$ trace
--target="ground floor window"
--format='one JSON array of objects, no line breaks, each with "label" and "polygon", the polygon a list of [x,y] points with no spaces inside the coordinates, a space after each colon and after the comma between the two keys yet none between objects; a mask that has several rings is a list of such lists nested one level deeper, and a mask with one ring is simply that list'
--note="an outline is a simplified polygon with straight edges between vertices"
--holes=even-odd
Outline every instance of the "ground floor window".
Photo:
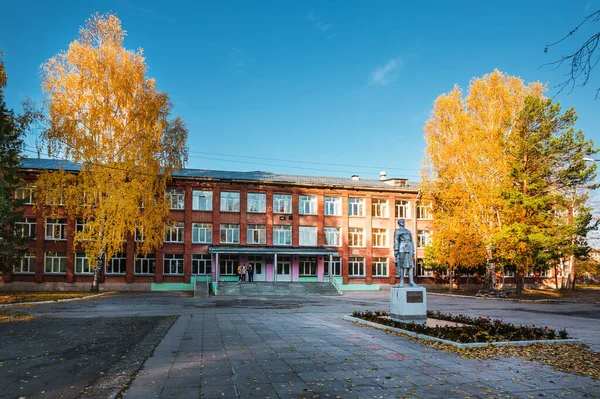
[{"label": "ground floor window", "polygon": [[317,276],[317,258],[314,256],[299,256],[299,276]]},{"label": "ground floor window", "polygon": [[211,274],[211,268],[212,262],[210,254],[193,254],[192,257],[192,274],[197,275],[207,275]]},{"label": "ground floor window", "polygon": [[62,274],[66,273],[66,252],[45,252],[45,274]]},{"label": "ground floor window", "polygon": [[349,275],[351,277],[364,277],[365,275],[365,258],[363,257],[349,257],[349,265],[348,263]]},{"label": "ground floor window", "polygon": [[372,265],[372,276],[375,277],[386,277],[389,275],[388,272],[388,258],[373,258]]},{"label": "ground floor window", "polygon": [[239,263],[239,259],[237,255],[221,255],[219,258],[220,275],[237,275],[237,267]]},{"label": "ground floor window", "polygon": [[163,275],[184,275],[184,254],[165,254],[163,260]]},{"label": "ground floor window", "polygon": [[155,254],[148,254],[146,255],[141,255],[135,259],[135,264],[134,273],[137,275],[155,275]]},{"label": "ground floor window", "polygon": [[35,274],[35,255],[27,253],[21,260],[20,263],[13,267],[13,274]]},{"label": "ground floor window", "polygon": [[75,274],[86,275],[92,274],[94,272],[93,271],[90,266],[89,261],[86,254],[84,253],[76,253],[75,260]]},{"label": "ground floor window", "polygon": [[417,276],[424,277],[432,277],[434,274],[433,270],[429,269],[426,268],[424,264],[423,259],[418,259],[417,262]]},{"label": "ground floor window", "polygon": [[126,275],[126,256],[123,254],[117,254],[110,259],[106,266],[106,275]]},{"label": "ground floor window", "polygon": [[[331,256],[331,274],[334,276],[341,276],[342,274],[342,264],[341,257],[337,256],[333,256],[332,258]],[[324,268],[325,275],[329,275],[330,265],[330,259],[329,257],[325,257],[325,261]]]}]

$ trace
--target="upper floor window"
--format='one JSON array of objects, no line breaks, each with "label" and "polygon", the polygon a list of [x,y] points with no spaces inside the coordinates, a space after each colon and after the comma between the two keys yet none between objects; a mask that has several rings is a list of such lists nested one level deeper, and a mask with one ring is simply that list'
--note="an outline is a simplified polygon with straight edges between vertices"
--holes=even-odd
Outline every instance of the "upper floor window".
[{"label": "upper floor window", "polygon": [[400,219],[410,219],[410,214],[409,201],[403,200],[396,200],[395,203],[395,218]]},{"label": "upper floor window", "polygon": [[84,253],[76,253],[75,260],[75,274],[79,274],[88,275],[93,273],[93,269],[90,266],[88,258],[86,254]]},{"label": "upper floor window", "polygon": [[221,243],[239,244],[239,224],[221,224],[220,229],[220,239]]},{"label": "upper floor window", "polygon": [[299,256],[299,276],[317,276],[317,258],[314,256]]},{"label": "upper floor window", "polygon": [[363,198],[349,198],[348,201],[348,215],[351,216],[365,216],[365,199]]},{"label": "upper floor window", "polygon": [[247,198],[247,211],[251,213],[266,213],[266,194],[262,193],[248,193]]},{"label": "upper floor window", "polygon": [[291,245],[292,241],[291,226],[275,225],[273,227],[273,245]]},{"label": "upper floor window", "polygon": [[22,218],[21,220],[15,223],[15,234],[21,237],[28,238],[31,240],[35,240],[36,236],[36,218]]},{"label": "upper floor window", "polygon": [[285,194],[273,194],[273,213],[284,213],[288,214],[292,213],[292,196]]},{"label": "upper floor window", "polygon": [[184,222],[174,222],[173,224],[165,226],[165,237],[164,241],[168,243],[180,243],[184,242]]},{"label": "upper floor window", "polygon": [[266,225],[248,224],[247,227],[247,244],[266,244]]},{"label": "upper floor window", "polygon": [[423,220],[427,220],[432,219],[432,206],[431,202],[425,201],[423,201],[418,203],[416,208],[417,214],[417,219]]},{"label": "upper floor window", "polygon": [[143,226],[139,226],[135,228],[134,239],[137,242],[143,242],[145,238],[144,237],[144,230]]},{"label": "upper floor window", "polygon": [[317,246],[317,227],[307,226],[299,226],[299,246]]},{"label": "upper floor window", "polygon": [[417,233],[417,247],[421,248],[427,246],[429,243],[429,238],[430,234],[429,231],[425,230],[418,230]]},{"label": "upper floor window", "polygon": [[213,196],[212,191],[206,190],[192,190],[192,209],[200,211],[212,211],[212,206]]},{"label": "upper floor window", "polygon": [[382,199],[373,199],[372,202],[372,217],[382,218],[386,218],[389,217],[389,211],[388,200]]},{"label": "upper floor window", "polygon": [[299,214],[304,215],[317,215],[317,197],[313,195],[299,195]]},{"label": "upper floor window", "polygon": [[388,275],[388,258],[373,258],[372,263],[372,276],[375,277],[387,277]]},{"label": "upper floor window", "polygon": [[372,231],[372,246],[375,247],[387,247],[387,230],[385,229],[377,228],[373,228]]},{"label": "upper floor window", "polygon": [[46,205],[57,206],[63,206],[64,204],[64,193],[62,192],[58,193],[56,192],[47,192],[46,199]]},{"label": "upper floor window", "polygon": [[360,247],[364,246],[364,233],[362,228],[349,228],[348,246],[353,247]]},{"label": "upper floor window", "polygon": [[192,243],[212,243],[212,223],[192,223]]},{"label": "upper floor window", "polygon": [[183,210],[185,205],[185,190],[181,189],[167,189],[165,193],[167,200],[170,204],[170,208],[174,210]]},{"label": "upper floor window", "polygon": [[27,185],[27,186],[19,188],[15,190],[15,199],[20,200],[24,200],[24,204],[27,205],[32,205],[36,202],[35,201],[36,186],[31,185]]},{"label": "upper floor window", "polygon": [[220,210],[223,212],[240,212],[240,192],[221,192],[221,201]]},{"label": "upper floor window", "polygon": [[66,219],[46,219],[46,232],[45,236],[46,240],[67,240],[67,224]]},{"label": "upper floor window", "polygon": [[342,244],[341,228],[337,227],[326,227],[324,228],[325,238],[325,245],[328,246],[341,246]]},{"label": "upper floor window", "polygon": [[324,214],[328,216],[341,216],[342,214],[342,198],[340,197],[325,197],[324,206],[325,207]]}]

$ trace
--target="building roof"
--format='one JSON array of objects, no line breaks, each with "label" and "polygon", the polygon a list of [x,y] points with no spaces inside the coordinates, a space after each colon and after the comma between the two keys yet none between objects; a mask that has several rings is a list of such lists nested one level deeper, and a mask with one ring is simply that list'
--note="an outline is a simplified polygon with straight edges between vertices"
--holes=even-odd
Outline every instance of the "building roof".
[{"label": "building roof", "polygon": [[[387,182],[376,179],[358,179],[335,177],[327,177],[279,174],[263,171],[240,172],[238,171],[225,171],[201,169],[183,169],[174,172],[172,177],[176,178],[206,180],[216,180],[270,183],[305,184],[309,185],[353,187],[358,188],[379,188],[392,191],[400,190],[403,191],[415,191],[419,188],[417,184],[409,182],[402,186],[390,184],[390,182],[399,179],[387,179]],[[25,158],[21,163],[21,168],[27,170],[60,170],[75,171],[79,170],[80,166],[69,161],[49,159]]]}]

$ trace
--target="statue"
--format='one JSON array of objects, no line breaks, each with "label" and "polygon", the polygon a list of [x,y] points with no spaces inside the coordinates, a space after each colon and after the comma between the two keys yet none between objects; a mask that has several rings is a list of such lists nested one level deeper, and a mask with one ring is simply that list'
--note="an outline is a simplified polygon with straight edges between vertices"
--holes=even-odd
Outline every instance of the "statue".
[{"label": "statue", "polygon": [[414,244],[413,244],[411,232],[405,228],[405,220],[401,218],[398,222],[398,229],[395,230],[394,235],[394,251],[396,271],[396,276],[400,278],[399,287],[404,287],[404,270],[408,268],[409,286],[414,287],[418,285],[414,283],[412,269],[415,267],[413,258],[415,254]]}]

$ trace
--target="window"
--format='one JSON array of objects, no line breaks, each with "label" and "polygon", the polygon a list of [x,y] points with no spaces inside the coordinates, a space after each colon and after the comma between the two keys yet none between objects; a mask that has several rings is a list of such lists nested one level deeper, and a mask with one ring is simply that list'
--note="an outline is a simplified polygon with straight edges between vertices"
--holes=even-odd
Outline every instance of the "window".
[{"label": "window", "polygon": [[163,275],[184,275],[184,254],[164,254],[163,263]]},{"label": "window", "polygon": [[212,243],[212,223],[192,223],[192,243]]},{"label": "window", "polygon": [[372,246],[375,247],[387,247],[387,230],[385,229],[377,228],[373,228],[372,231]]},{"label": "window", "polygon": [[24,204],[27,205],[32,205],[36,202],[35,201],[36,186],[28,185],[28,186],[20,188],[18,188],[15,192],[15,199],[20,200],[24,200]]},{"label": "window", "polygon": [[212,263],[210,254],[193,254],[192,257],[192,275],[211,275],[211,267]]},{"label": "window", "polygon": [[417,233],[417,246],[418,248],[422,248],[428,245],[429,243],[429,231],[425,230],[418,230]]},{"label": "window", "polygon": [[364,216],[365,214],[365,200],[362,198],[349,198],[348,201],[348,215],[351,216]]},{"label": "window", "polygon": [[324,214],[328,216],[341,216],[342,212],[342,199],[339,197],[325,197],[324,208],[325,206]]},{"label": "window", "polygon": [[423,260],[418,258],[417,263],[417,275],[421,277],[432,277],[434,276],[434,272],[432,269],[428,269],[424,264]]},{"label": "window", "polygon": [[165,226],[165,237],[164,241],[167,243],[180,243],[184,242],[184,222],[174,222],[173,224]]},{"label": "window", "polygon": [[134,274],[139,275],[155,275],[155,254],[148,254],[146,255],[141,255],[135,259],[135,263]]},{"label": "window", "polygon": [[171,202],[170,203],[170,208],[174,210],[183,210],[185,205],[185,190],[181,189],[167,189],[165,193],[167,201]]},{"label": "window", "polygon": [[409,201],[403,200],[396,200],[395,203],[395,218],[400,219],[410,219],[410,214]]},{"label": "window", "polygon": [[417,219],[424,220],[428,220],[432,219],[432,206],[431,202],[425,201],[417,203]]},{"label": "window", "polygon": [[373,199],[372,202],[372,217],[381,218],[385,218],[389,217],[389,210],[388,201],[384,199]]},{"label": "window", "polygon": [[84,231],[89,234],[87,230],[87,221],[82,219],[78,219],[77,218],[75,227],[76,233],[83,233]]},{"label": "window", "polygon": [[364,277],[365,275],[365,258],[363,257],[349,257],[349,276],[352,277]]},{"label": "window", "polygon": [[291,230],[291,226],[273,225],[273,245],[291,245],[292,237]]},{"label": "window", "polygon": [[349,228],[348,245],[348,246],[353,247],[360,247],[364,246],[364,240],[363,229],[361,228]]},{"label": "window", "polygon": [[93,273],[93,269],[91,269],[87,255],[84,253],[76,253],[75,260],[75,274],[84,275],[89,275]]},{"label": "window", "polygon": [[144,228],[140,226],[141,227],[136,227],[135,233],[134,236],[134,240],[137,242],[143,242],[144,240]]},{"label": "window", "polygon": [[266,213],[266,194],[262,193],[248,193],[247,200],[247,211],[251,213]]},{"label": "window", "polygon": [[193,190],[192,195],[192,209],[200,211],[212,211],[212,203],[213,199],[212,195],[212,191],[204,190]]},{"label": "window", "polygon": [[317,276],[317,258],[314,256],[299,256],[299,276]]},{"label": "window", "polygon": [[45,236],[46,240],[66,240],[67,236],[67,226],[66,219],[46,219],[46,234]]},{"label": "window", "polygon": [[64,205],[64,193],[62,192],[59,193],[47,191],[46,194],[46,205],[52,205],[56,206],[56,205],[60,206]]},{"label": "window", "polygon": [[266,226],[264,225],[249,224],[247,227],[247,244],[266,244]]},{"label": "window", "polygon": [[506,267],[503,270],[503,275],[506,277],[513,277],[515,276],[515,272],[514,268],[510,268]]},{"label": "window", "polygon": [[273,213],[281,213],[292,214],[292,196],[285,194],[274,194],[273,199]]},{"label": "window", "polygon": [[388,258],[373,258],[372,263],[372,276],[375,277],[387,277],[388,275]]},{"label": "window", "polygon": [[299,226],[299,246],[317,246],[317,227],[307,226]]},{"label": "window", "polygon": [[36,236],[36,218],[22,218],[21,220],[15,223],[15,234],[21,237],[28,238],[31,240],[35,240]]},{"label": "window", "polygon": [[224,255],[219,256],[220,275],[237,275],[237,265],[239,264],[239,260],[238,256],[234,255]]},{"label": "window", "polygon": [[66,273],[66,252],[45,252],[45,274],[62,274]]},{"label": "window", "polygon": [[299,214],[304,215],[317,215],[317,197],[308,195],[299,195]]},{"label": "window", "polygon": [[325,238],[325,245],[328,246],[342,246],[341,228],[335,227],[326,227],[324,228]]},{"label": "window", "polygon": [[13,268],[13,274],[35,274],[35,255],[31,254],[32,253],[27,253],[21,260],[19,264],[15,264]]},{"label": "window", "polygon": [[[342,274],[342,264],[341,257],[337,256],[332,256],[331,259],[331,275],[336,276],[341,276]],[[325,259],[324,267],[324,271],[325,275],[329,275],[330,265],[330,258],[326,256]]]},{"label": "window", "polygon": [[126,256],[123,254],[118,254],[113,256],[107,264],[105,274],[110,275],[126,275]]},{"label": "window", "polygon": [[239,224],[221,224],[220,229],[220,239],[221,243],[226,243],[239,244]]},{"label": "window", "polygon": [[223,212],[239,212],[240,208],[240,192],[221,192],[221,205],[220,210]]}]

